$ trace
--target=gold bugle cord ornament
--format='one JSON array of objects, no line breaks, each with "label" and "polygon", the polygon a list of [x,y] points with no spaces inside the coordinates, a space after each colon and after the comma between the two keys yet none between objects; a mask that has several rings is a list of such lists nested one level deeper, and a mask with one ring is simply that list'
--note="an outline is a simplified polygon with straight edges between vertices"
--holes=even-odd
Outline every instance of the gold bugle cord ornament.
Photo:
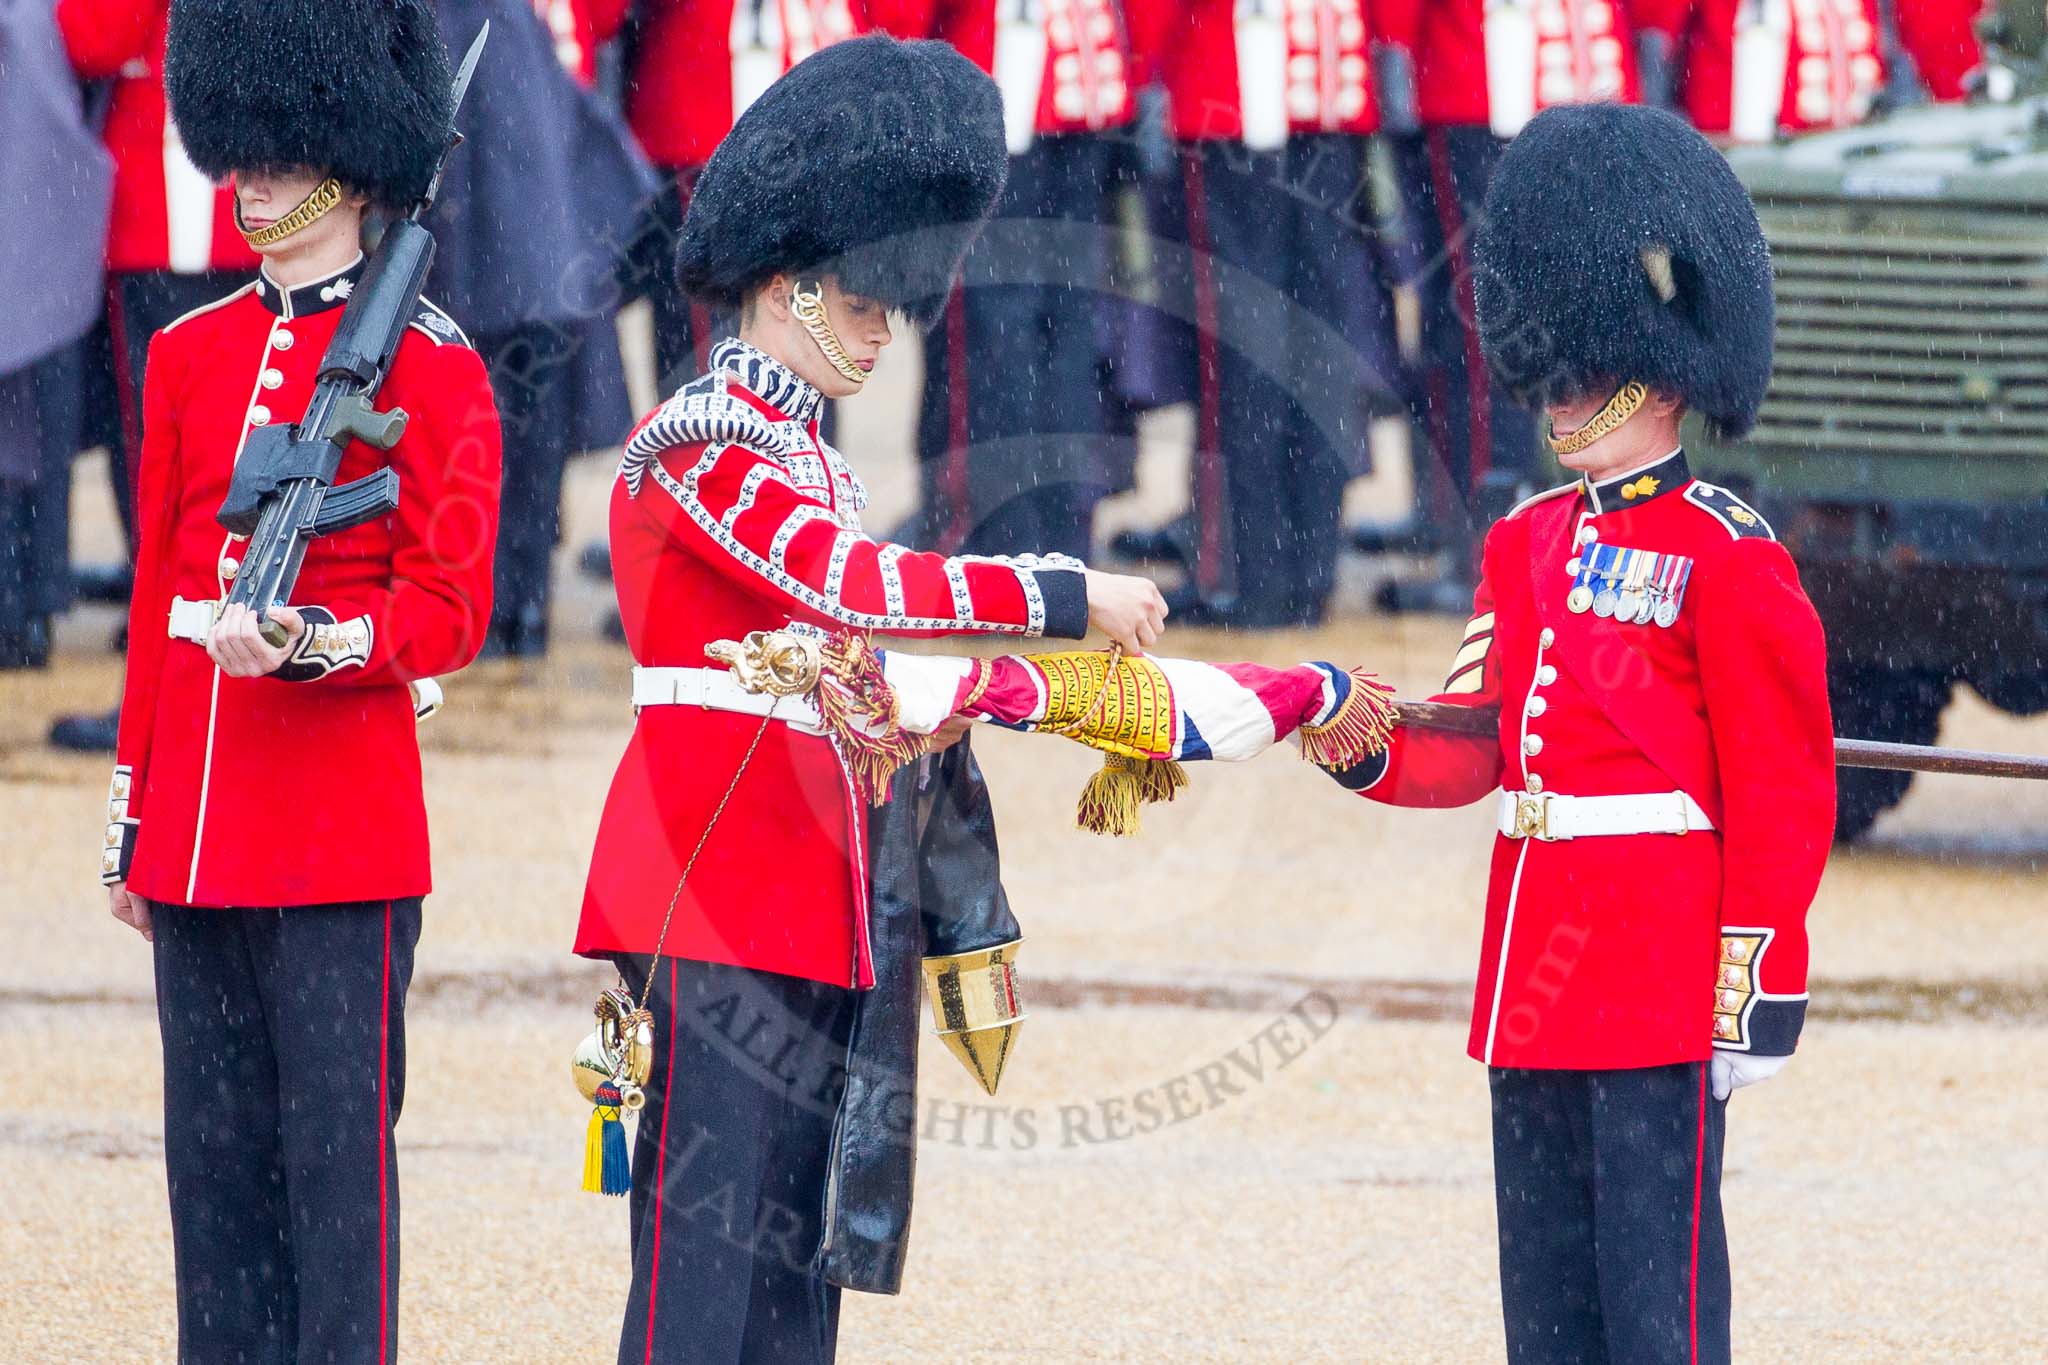
[{"label": "gold bugle cord ornament", "polygon": [[842,376],[857,385],[864,385],[870,375],[852,361],[830,323],[819,282],[800,280],[793,288],[791,298],[791,312],[816,343],[828,362]]},{"label": "gold bugle cord ornament", "polygon": [[590,1192],[623,1196],[630,1191],[630,1167],[621,1115],[641,1109],[645,1102],[643,1087],[650,1076],[652,1059],[652,1015],[636,1006],[625,989],[605,989],[594,1006],[599,1025],[579,1044],[572,1061],[572,1075],[579,1092],[594,1107],[586,1129],[582,1188]]},{"label": "gold bugle cord ornament", "polygon": [[236,226],[247,243],[254,248],[269,246],[288,238],[326,215],[343,200],[343,188],[337,179],[330,177],[320,184],[294,209],[266,227],[252,231],[242,227],[242,214],[239,199],[235,206]]},{"label": "gold bugle cord ornament", "polygon": [[593,1101],[597,1089],[606,1082],[615,1083],[620,1093],[619,1107],[628,1112],[637,1111],[646,1101],[642,1090],[649,1077],[652,1059],[652,1013],[637,1007],[625,989],[610,988],[601,993],[593,1010],[599,1023],[579,1044],[572,1060],[572,1075],[579,1092],[586,1101]]},{"label": "gold bugle cord ornament", "polygon": [[923,958],[922,967],[938,1036],[990,1097],[995,1095],[1017,1033],[1025,1017],[1015,977],[1014,963],[1021,939],[1000,945],[960,954]]},{"label": "gold bugle cord ornament", "polygon": [[1568,436],[1560,438],[1551,433],[1546,422],[1546,438],[1557,455],[1570,455],[1582,451],[1620,427],[1642,406],[1648,395],[1647,387],[1642,382],[1632,380],[1621,387],[1594,417]]},{"label": "gold bugle cord ornament", "polygon": [[648,1007],[669,930],[683,888],[775,716],[772,704],[682,868],[659,932],[639,1001],[635,1002],[623,985],[602,991],[594,1007],[599,1026],[579,1044],[572,1058],[572,1076],[580,1094],[594,1106],[586,1131],[583,1189],[612,1196],[628,1194],[631,1188],[630,1165],[621,1115],[645,1106],[644,1089],[652,1070],[652,1015]]}]

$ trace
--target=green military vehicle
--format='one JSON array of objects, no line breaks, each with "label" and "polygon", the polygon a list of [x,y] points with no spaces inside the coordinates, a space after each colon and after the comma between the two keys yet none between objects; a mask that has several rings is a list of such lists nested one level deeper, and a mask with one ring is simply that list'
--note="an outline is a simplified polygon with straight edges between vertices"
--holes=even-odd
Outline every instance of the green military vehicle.
[{"label": "green military vehicle", "polygon": [[[1758,506],[1793,553],[1829,633],[1832,697],[1839,734],[1931,743],[1954,685],[1966,682],[1997,707],[2022,716],[2048,711],[2048,96],[2031,65],[2000,57],[1988,87],[2011,97],[1901,111],[1858,128],[1731,151],[1730,161],[1752,193],[1774,252],[1779,324],[1774,378],[1755,430],[1741,442],[1718,443],[1692,432],[1687,450],[1701,476],[1733,487]],[[1843,769],[1838,838],[1853,840],[1906,794],[1909,774]],[[2005,52],[2041,52],[2041,3],[2008,6]]]}]

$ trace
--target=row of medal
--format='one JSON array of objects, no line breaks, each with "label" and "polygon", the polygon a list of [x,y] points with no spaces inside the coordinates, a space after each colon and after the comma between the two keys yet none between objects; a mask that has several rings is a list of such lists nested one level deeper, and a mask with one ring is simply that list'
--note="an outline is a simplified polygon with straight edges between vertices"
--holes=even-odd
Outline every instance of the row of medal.
[{"label": "row of medal", "polygon": [[1575,582],[1567,597],[1568,610],[1621,621],[1669,628],[1676,623],[1693,562],[1689,557],[1632,549],[1610,544],[1595,543],[1583,547],[1582,556],[1566,565]]}]

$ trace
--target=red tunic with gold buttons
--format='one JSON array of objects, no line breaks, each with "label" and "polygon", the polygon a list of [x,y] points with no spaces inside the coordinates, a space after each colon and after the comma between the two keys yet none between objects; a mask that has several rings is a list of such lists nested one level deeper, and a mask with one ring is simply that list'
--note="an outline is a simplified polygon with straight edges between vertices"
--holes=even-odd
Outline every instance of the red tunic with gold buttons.
[{"label": "red tunic with gold buttons", "polygon": [[[1877,0],[1775,0],[1761,7],[1746,6],[1739,0],[1698,0],[1686,36],[1684,102],[1688,118],[1710,136],[1732,132],[1738,83],[1758,79],[1775,86],[1763,95],[1777,107],[1775,131],[1794,132],[1852,125],[1867,118],[1887,79]],[[1971,24],[1981,0],[1919,0],[1895,7],[1899,40],[1935,100],[1962,98],[1964,77],[1979,64],[1980,54]],[[1760,52],[1744,36],[1745,32],[1769,33]]]},{"label": "red tunic with gold buttons", "polygon": [[1372,65],[1373,45],[1389,36],[1381,31],[1381,8],[1405,15],[1410,0],[1263,0],[1253,5],[1230,0],[1135,0],[1127,7],[1142,78],[1158,73],[1169,91],[1174,135],[1184,141],[1211,139],[1235,140],[1245,137],[1248,102],[1278,112],[1289,134],[1370,134],[1381,126]]},{"label": "red tunic with gold buttons", "polygon": [[1683,100],[1687,116],[1702,132],[1718,136],[1732,132],[1738,87],[1746,81],[1767,83],[1771,88],[1756,95],[1776,108],[1767,135],[1849,125],[1866,118],[1885,81],[1875,0],[1785,0],[1759,8],[1743,5],[1740,0],[1699,0],[1687,36]]},{"label": "red tunic with gold buttons", "polygon": [[[1452,807],[1507,793],[1591,797],[1687,793],[1710,819],[1712,831],[1495,840],[1469,1051],[1493,1067],[1628,1068],[1702,1060],[1716,1047],[1774,1055],[1791,1053],[1805,1012],[1807,965],[1804,919],[1832,843],[1835,785],[1822,630],[1789,556],[1761,517],[1727,490],[1690,479],[1682,455],[1596,486],[1572,485],[1528,502],[1490,530],[1472,619],[1439,702],[1500,708],[1499,734],[1485,738],[1403,727],[1386,755],[1339,778],[1373,800],[1404,806]],[[1597,544],[1655,554],[1684,581],[1669,626],[1572,609],[1575,578]]]},{"label": "red tunic with gold buttons", "polygon": [[1130,36],[1115,0],[1011,0],[996,4],[995,76],[1002,91],[1007,114],[1013,106],[1028,109],[1030,126],[1037,135],[1052,136],[1103,131],[1128,124],[1136,113]]},{"label": "red tunic with gold buttons", "polygon": [[[866,493],[844,458],[819,436],[820,393],[781,364],[742,341],[726,340],[712,351],[710,370],[652,413],[629,439],[612,495],[610,542],[617,595],[633,660],[642,667],[705,668],[710,642],[790,627],[929,636],[964,633],[1080,638],[1088,626],[1081,564],[1065,557],[950,558],[871,540],[858,527]],[[644,707],[609,791],[593,855],[574,950],[586,955],[663,952],[852,987],[873,984],[866,928],[865,805],[855,798],[831,740],[754,716],[685,704]],[[679,891],[682,873],[701,838],[704,850]]]},{"label": "red tunic with gold buttons", "polygon": [[[499,487],[499,429],[485,368],[452,320],[423,301],[378,400],[411,414],[405,433],[389,453],[352,443],[339,469],[342,482],[391,466],[402,482],[396,514],[311,543],[291,602],[310,622],[297,654],[277,675],[228,678],[196,642],[169,634],[174,603],[218,602],[232,581],[243,544],[214,521],[245,438],[255,426],[297,420],[310,400],[322,355],[365,264],[359,259],[347,271],[287,291],[260,280],[168,326],[153,339],[146,370],[139,546],[109,836],[127,845],[129,888],[152,902],[235,907],[319,904],[423,895],[430,890],[429,853],[410,681],[460,668],[475,656],[488,621]],[[119,856],[110,846],[105,878],[117,877]]]},{"label": "red tunic with gold buttons", "polygon": [[535,12],[548,29],[553,39],[557,56],[564,68],[587,89],[596,83],[598,50],[617,35],[626,18],[629,0],[533,0]]},{"label": "red tunic with gold buttons", "polygon": [[868,32],[875,27],[862,0],[650,0],[641,6],[637,54],[626,92],[628,122],[650,160],[665,167],[702,166],[733,125],[739,111],[795,62],[828,45]]},{"label": "red tunic with gold buttons", "polygon": [[[1509,136],[1543,107],[1599,100],[1633,103],[1641,99],[1636,44],[1640,34],[1654,31],[1674,38],[1690,0],[1510,0],[1502,5],[1483,0],[1405,0],[1418,14],[1412,29],[1421,121],[1430,125],[1493,125],[1496,131]],[[1519,106],[1510,109],[1495,102],[1496,92],[1518,92]]]}]

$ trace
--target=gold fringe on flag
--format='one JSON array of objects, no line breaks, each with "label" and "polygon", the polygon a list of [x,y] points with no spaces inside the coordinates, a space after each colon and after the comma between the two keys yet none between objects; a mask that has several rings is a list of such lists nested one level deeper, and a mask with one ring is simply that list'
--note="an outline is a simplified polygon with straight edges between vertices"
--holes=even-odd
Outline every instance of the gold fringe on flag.
[{"label": "gold fringe on flag", "polygon": [[1136,760],[1112,753],[1105,755],[1103,766],[1087,780],[1079,800],[1076,819],[1079,827],[1090,832],[1122,837],[1135,834],[1139,829],[1143,787],[1137,769],[1145,760]]},{"label": "gold fringe on flag", "polygon": [[1180,791],[1189,785],[1188,773],[1180,762],[1168,759],[1147,759],[1141,764],[1137,773],[1140,789],[1139,799],[1143,803],[1160,803],[1173,801]]},{"label": "gold fringe on flag", "polygon": [[1174,760],[1133,758],[1118,753],[1106,753],[1102,767],[1086,783],[1078,803],[1076,825],[1089,832],[1120,837],[1136,834],[1140,827],[1140,807],[1145,804],[1171,801],[1189,782],[1182,764]]},{"label": "gold fringe on flag", "polygon": [[1320,726],[1303,725],[1299,730],[1302,757],[1332,772],[1347,768],[1387,749],[1396,722],[1395,689],[1365,671],[1353,669],[1349,675],[1353,684],[1349,695],[1329,720]]}]

